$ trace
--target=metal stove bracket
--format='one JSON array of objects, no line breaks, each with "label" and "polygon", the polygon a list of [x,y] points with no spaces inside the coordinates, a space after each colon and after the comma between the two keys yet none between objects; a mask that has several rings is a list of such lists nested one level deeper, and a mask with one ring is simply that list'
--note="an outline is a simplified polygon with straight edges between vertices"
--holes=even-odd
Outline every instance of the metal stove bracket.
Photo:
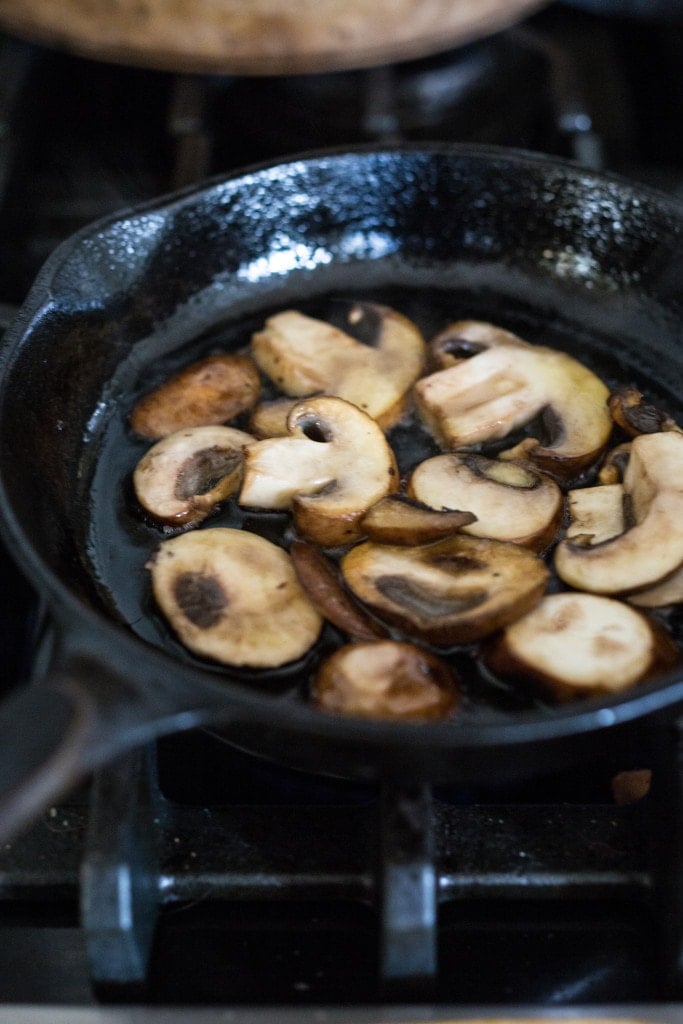
[{"label": "metal stove bracket", "polygon": [[680,998],[683,993],[683,716],[669,728],[663,728],[657,749],[658,763],[654,766],[650,810],[649,832],[653,843],[652,857],[658,913],[662,932],[661,983],[664,992],[674,998]]},{"label": "metal stove bracket", "polygon": [[433,997],[437,973],[437,873],[435,864],[434,811],[431,790],[426,786],[399,789],[385,784],[380,796],[380,861],[379,888],[381,916],[380,963],[383,998],[397,1000]]},{"label": "metal stove bracket", "polygon": [[128,984],[144,981],[158,910],[158,857],[155,839],[158,793],[154,777],[153,750],[137,750],[96,773],[92,783],[88,828],[80,878],[81,922],[84,930],[92,980],[102,984]]}]

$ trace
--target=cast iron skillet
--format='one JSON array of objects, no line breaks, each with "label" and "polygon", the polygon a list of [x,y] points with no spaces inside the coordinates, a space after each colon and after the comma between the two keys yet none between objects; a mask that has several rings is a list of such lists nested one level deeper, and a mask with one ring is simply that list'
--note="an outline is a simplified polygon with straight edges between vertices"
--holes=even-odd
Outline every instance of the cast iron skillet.
[{"label": "cast iron skillet", "polygon": [[[381,297],[417,319],[428,332],[457,317],[477,315],[574,352],[614,383],[637,384],[651,400],[680,416],[683,375],[683,210],[673,202],[621,181],[535,156],[500,150],[438,146],[323,154],[247,171],[98,223],[62,245],[46,264],[5,342],[0,365],[0,500],[4,533],[17,560],[46,599],[59,633],[47,675],[6,698],[0,713],[1,832],[7,835],[98,763],[162,733],[210,724],[238,745],[298,768],[367,779],[385,776],[468,782],[518,778],[572,764],[613,742],[644,743],[651,724],[673,721],[683,700],[683,675],[676,673],[628,692],[627,697],[557,709],[492,700],[473,689],[459,718],[425,727],[338,719],[313,710],[302,695],[311,661],[280,672],[252,676],[201,663],[183,652],[154,612],[143,565],[159,536],[132,514],[127,487],[137,449],[125,421],[135,397],[182,363],[213,346],[242,345],[268,312],[285,306],[324,310],[339,297]],[[454,654],[467,674],[467,652]],[[681,639],[680,617],[669,622]]]}]

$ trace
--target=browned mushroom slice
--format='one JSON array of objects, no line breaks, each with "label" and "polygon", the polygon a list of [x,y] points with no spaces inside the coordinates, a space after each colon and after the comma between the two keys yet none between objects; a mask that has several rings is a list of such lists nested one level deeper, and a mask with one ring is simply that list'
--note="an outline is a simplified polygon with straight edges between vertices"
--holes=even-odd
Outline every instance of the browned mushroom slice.
[{"label": "browned mushroom slice", "polygon": [[422,372],[425,356],[425,343],[420,331],[411,321],[389,307],[368,303],[354,306],[349,315],[350,323],[356,323],[366,316],[377,324],[376,341],[373,345],[363,344],[345,332],[324,321],[307,316],[295,310],[287,310],[268,319],[265,328],[252,337],[252,353],[261,370],[287,395],[299,397],[322,393],[343,398],[364,410],[385,429],[395,424],[403,413],[411,386]]},{"label": "browned mushroom slice", "polygon": [[461,320],[450,324],[432,339],[428,345],[428,360],[431,370],[446,369],[487,349],[501,345],[517,345],[528,347],[528,343],[511,332],[487,322],[472,320]]},{"label": "browned mushroom slice", "polygon": [[552,541],[560,522],[563,500],[559,486],[551,479],[533,468],[510,461],[501,461],[470,453],[436,456],[418,465],[411,475],[408,485],[409,493],[425,504],[438,510],[455,506],[469,509],[477,519],[462,528],[469,535],[513,542],[540,551]]},{"label": "browned mushroom slice", "polygon": [[624,477],[630,456],[631,446],[630,441],[617,446],[606,453],[598,474],[598,482],[602,485],[611,485],[623,482]]},{"label": "browned mushroom slice", "polygon": [[282,398],[259,403],[253,410],[249,422],[249,431],[258,439],[263,439],[281,436],[287,436],[289,432],[287,425],[290,412],[296,403],[296,399]]},{"label": "browned mushroom slice", "polygon": [[321,397],[296,403],[287,422],[290,436],[263,440],[251,445],[245,454],[245,473],[239,501],[242,506],[264,509],[292,509],[296,529],[304,538],[328,547],[347,543],[359,537],[359,521],[367,508],[398,487],[399,476],[394,455],[379,425],[355,405],[335,397]]},{"label": "browned mushroom slice", "polygon": [[[662,653],[659,647],[667,642],[645,617],[620,601],[590,594],[558,593],[547,596],[529,613],[508,626],[486,654],[486,664],[498,676],[525,677],[540,685],[557,700],[563,701],[581,697],[615,694],[636,684],[659,666]],[[668,660],[671,652],[667,650],[664,657]]]},{"label": "browned mushroom slice", "polygon": [[474,522],[476,518],[471,512],[458,510],[437,510],[403,495],[396,494],[387,496],[372,506],[362,517],[359,524],[360,531],[370,539],[381,543],[405,545],[418,545],[448,536]]},{"label": "browned mushroom slice", "polygon": [[130,416],[131,427],[140,435],[152,439],[158,439],[183,428],[226,423],[255,405],[260,392],[260,381],[257,368],[249,356],[238,354],[215,354],[189,365],[138,401]]},{"label": "browned mushroom slice", "polygon": [[397,721],[425,721],[443,718],[453,710],[459,700],[456,681],[449,667],[437,657],[407,643],[386,640],[348,645],[339,649],[321,664],[313,684],[312,697],[315,704],[326,711],[346,715]]},{"label": "browned mushroom slice", "polygon": [[439,646],[468,643],[486,636],[524,614],[541,598],[550,574],[540,558],[527,549],[515,545],[457,535],[420,547],[408,548],[364,542],[345,555],[341,563],[343,575],[350,589],[383,620],[411,636]]},{"label": "browned mushroom slice", "polygon": [[154,596],[164,615],[182,643],[196,654],[225,664],[258,668],[278,667],[301,657],[316,642],[323,620],[302,589],[286,552],[265,539],[246,531],[224,528],[215,528],[187,533],[163,542],[149,563]]},{"label": "browned mushroom slice", "polygon": [[506,437],[513,431],[526,425],[541,413],[550,439],[548,445],[535,438],[528,438],[519,446],[510,450],[509,457],[521,457],[564,479],[571,479],[594,461],[607,444],[613,425],[606,403],[609,391],[597,376],[566,353],[538,346],[505,344],[487,349],[469,359],[421,379],[413,388],[416,405],[426,426],[440,444],[447,449],[458,449]]},{"label": "browned mushroom slice", "polygon": [[644,395],[634,387],[624,387],[615,391],[609,396],[608,407],[616,423],[632,437],[646,433],[658,433],[672,430],[680,432],[681,428],[676,423],[667,413],[644,401]]},{"label": "browned mushroom slice", "polygon": [[558,545],[555,555],[555,565],[560,578],[577,589],[607,594],[629,593],[660,582],[683,565],[683,433],[669,432],[639,435],[631,443],[631,453],[623,484],[624,499],[630,527],[620,534],[600,544],[586,545],[567,538]]},{"label": "browned mushroom slice", "polygon": [[371,640],[386,637],[387,629],[372,618],[364,608],[356,602],[343,586],[337,566],[317,548],[302,541],[293,541],[289,552],[300,583],[314,605],[325,618],[352,638],[358,640]]},{"label": "browned mushroom slice", "polygon": [[160,522],[174,525],[197,524],[236,490],[241,482],[245,448],[256,440],[248,434],[232,428],[220,426],[207,426],[178,431],[157,442],[142,458],[136,467],[133,476],[134,490],[139,503],[149,514]]}]

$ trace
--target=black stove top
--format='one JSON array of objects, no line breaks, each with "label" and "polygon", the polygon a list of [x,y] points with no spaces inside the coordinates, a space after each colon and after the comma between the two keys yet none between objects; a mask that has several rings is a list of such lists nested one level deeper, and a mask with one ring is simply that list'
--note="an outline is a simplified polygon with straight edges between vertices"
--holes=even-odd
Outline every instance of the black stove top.
[{"label": "black stove top", "polygon": [[[615,799],[613,773],[646,765],[608,764],[493,792],[430,791],[407,784],[384,788],[296,773],[237,751],[215,733],[193,732],[168,738],[103,770],[0,852],[0,1000],[1,1004],[254,1007],[487,1005],[489,1015],[514,1006],[550,1007],[658,1003],[678,997],[679,887],[673,868],[681,847],[678,788],[630,803]],[[0,327],[11,318],[44,259],[63,238],[98,217],[231,168],[311,148],[372,140],[455,139],[534,149],[610,169],[683,196],[683,59],[683,29],[677,25],[604,17],[555,6],[521,26],[462,50],[406,65],[292,79],[230,79],[181,76],[97,64],[2,38],[0,49]],[[0,644],[4,693],[39,669],[49,627],[38,599],[0,547]]]}]

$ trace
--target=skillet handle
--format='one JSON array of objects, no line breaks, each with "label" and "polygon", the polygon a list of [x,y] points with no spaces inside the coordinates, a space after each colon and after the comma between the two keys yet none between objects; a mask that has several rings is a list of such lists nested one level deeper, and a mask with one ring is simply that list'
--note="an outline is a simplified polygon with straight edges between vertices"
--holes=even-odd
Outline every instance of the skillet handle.
[{"label": "skillet handle", "polygon": [[0,844],[12,838],[57,799],[87,777],[97,767],[168,732],[194,727],[211,714],[218,716],[221,701],[212,694],[199,701],[177,681],[157,676],[146,686],[137,684],[134,668],[118,656],[115,670],[103,661],[108,653],[115,657],[110,644],[95,645],[85,649],[74,644],[61,649],[44,676],[15,691],[0,702]]},{"label": "skillet handle", "polygon": [[111,730],[107,728],[107,720],[97,708],[97,698],[89,693],[87,682],[92,679],[93,666],[67,665],[62,671],[17,689],[0,703],[0,842],[11,838],[65,792],[77,784],[104,757],[104,749],[111,751]]}]

